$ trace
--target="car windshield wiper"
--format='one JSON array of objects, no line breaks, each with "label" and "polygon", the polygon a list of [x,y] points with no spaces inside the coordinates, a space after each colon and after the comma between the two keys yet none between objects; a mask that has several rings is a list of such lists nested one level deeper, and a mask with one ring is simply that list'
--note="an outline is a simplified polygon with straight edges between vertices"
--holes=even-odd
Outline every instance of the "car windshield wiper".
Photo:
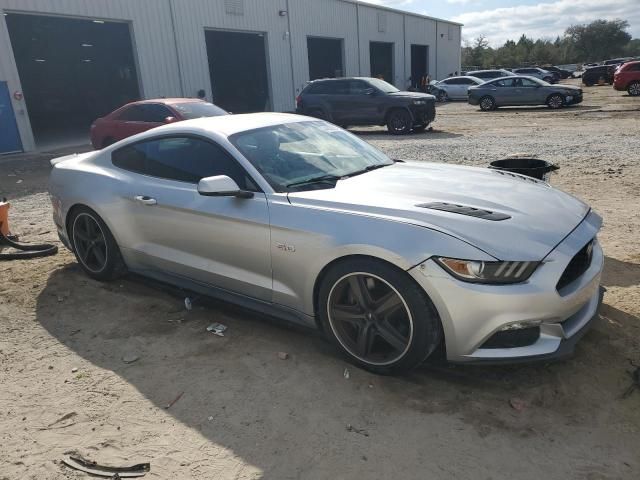
[{"label": "car windshield wiper", "polygon": [[392,165],[393,164],[377,164],[375,165],[370,165],[362,169],[345,175],[343,178],[350,177],[351,177],[362,174],[381,168]]},{"label": "car windshield wiper", "polygon": [[340,176],[328,174],[312,178],[291,183],[286,185],[286,188],[288,188],[310,184],[319,183],[336,182],[345,176]]}]

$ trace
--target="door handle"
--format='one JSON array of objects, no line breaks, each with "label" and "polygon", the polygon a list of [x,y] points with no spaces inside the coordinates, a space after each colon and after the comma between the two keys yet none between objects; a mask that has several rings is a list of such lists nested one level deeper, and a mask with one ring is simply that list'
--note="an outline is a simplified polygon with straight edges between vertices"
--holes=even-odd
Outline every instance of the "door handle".
[{"label": "door handle", "polygon": [[146,196],[145,196],[140,195],[135,197],[135,201],[136,201],[143,204],[144,205],[153,206],[151,205],[156,205],[157,203],[156,199]]}]

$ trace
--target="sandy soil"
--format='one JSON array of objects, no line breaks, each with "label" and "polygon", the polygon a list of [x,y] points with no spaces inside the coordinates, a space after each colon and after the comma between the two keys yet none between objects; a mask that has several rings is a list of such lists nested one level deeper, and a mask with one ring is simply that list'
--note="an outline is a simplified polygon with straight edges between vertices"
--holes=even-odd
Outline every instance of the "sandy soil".
[{"label": "sandy soil", "polygon": [[[146,478],[169,479],[524,479],[640,479],[640,390],[624,400],[620,395],[630,384],[630,371],[640,363],[640,101],[605,87],[588,89],[584,105],[554,113],[544,108],[506,109],[484,114],[465,104],[453,103],[440,107],[434,132],[394,139],[379,129],[362,129],[359,133],[394,157],[481,165],[519,152],[554,161],[562,167],[551,183],[589,201],[606,219],[601,238],[607,257],[603,284],[608,288],[602,314],[570,360],[558,363],[498,368],[430,364],[403,378],[377,377],[346,364],[322,338],[225,304],[199,299],[191,312],[184,309],[181,295],[134,277],[103,285],[83,275],[69,251],[47,259],[0,263],[0,479],[78,479],[87,477],[60,465],[65,452],[77,451],[101,463],[119,465],[150,461],[153,469]],[[0,193],[13,198],[13,230],[29,241],[56,241],[46,192],[46,157],[0,161]],[[230,327],[223,339],[204,330],[214,320]],[[122,360],[131,355],[140,358],[130,365]],[[278,352],[288,352],[288,360],[278,359]]]}]

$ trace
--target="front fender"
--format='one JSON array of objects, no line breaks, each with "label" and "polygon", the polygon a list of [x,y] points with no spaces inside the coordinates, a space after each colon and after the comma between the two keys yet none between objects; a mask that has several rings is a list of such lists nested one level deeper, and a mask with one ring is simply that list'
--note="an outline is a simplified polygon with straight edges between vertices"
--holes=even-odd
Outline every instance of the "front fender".
[{"label": "front fender", "polygon": [[292,205],[283,197],[270,199],[271,230],[272,234],[273,301],[314,316],[314,302],[313,293],[316,280],[325,266],[341,258],[356,255],[365,255],[386,261],[406,271],[434,255],[483,260],[494,260],[494,258],[470,244],[450,235],[427,228],[379,217],[349,213],[333,210]]}]

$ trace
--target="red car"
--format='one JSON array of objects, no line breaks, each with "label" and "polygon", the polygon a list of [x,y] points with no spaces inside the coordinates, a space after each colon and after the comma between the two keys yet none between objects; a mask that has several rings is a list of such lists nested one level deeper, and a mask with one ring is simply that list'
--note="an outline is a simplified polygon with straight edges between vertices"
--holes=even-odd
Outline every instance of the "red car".
[{"label": "red car", "polygon": [[224,115],[229,113],[215,105],[199,99],[179,98],[164,98],[133,102],[128,104],[103,117],[97,119],[92,125],[90,131],[91,143],[95,149],[101,149],[123,139],[131,136],[165,124],[191,119]]},{"label": "red car", "polygon": [[632,61],[624,64],[615,72],[613,85],[616,90],[622,91],[626,90],[632,96],[640,96],[640,61]]}]

